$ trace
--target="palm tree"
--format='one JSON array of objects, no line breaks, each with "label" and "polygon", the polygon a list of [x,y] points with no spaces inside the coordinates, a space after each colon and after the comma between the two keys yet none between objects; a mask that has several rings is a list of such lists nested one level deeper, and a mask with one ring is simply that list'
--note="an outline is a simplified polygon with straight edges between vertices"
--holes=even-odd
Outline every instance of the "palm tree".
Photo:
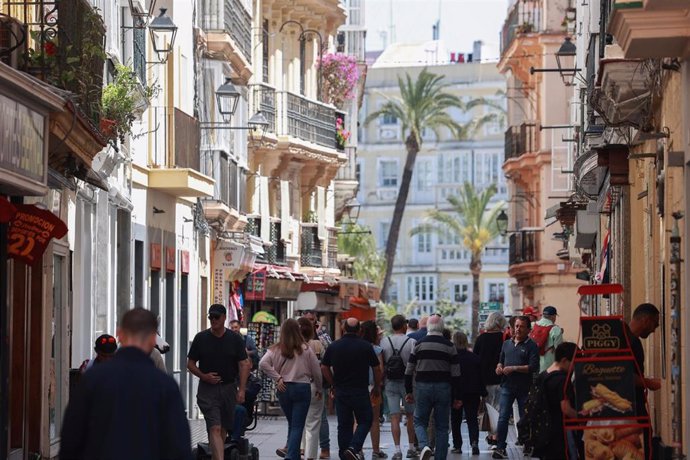
[{"label": "palm tree", "polygon": [[478,331],[480,299],[480,285],[479,280],[482,268],[482,254],[487,245],[499,235],[495,219],[502,208],[502,202],[490,207],[490,202],[497,192],[496,186],[493,184],[483,190],[477,190],[470,182],[465,182],[458,195],[446,198],[453,208],[451,212],[435,209],[428,212],[427,217],[427,222],[416,227],[411,231],[411,235],[423,233],[434,233],[447,236],[448,232],[461,236],[464,246],[471,252],[470,269],[473,279],[472,298],[472,337],[476,339]]},{"label": "palm tree", "polygon": [[494,116],[489,116],[463,124],[457,123],[447,110],[454,107],[467,111],[476,106],[483,104],[483,100],[475,100],[465,103],[456,96],[447,92],[448,85],[442,83],[443,77],[429,72],[425,67],[414,82],[409,74],[398,78],[400,97],[388,100],[381,108],[368,116],[365,121],[365,125],[384,115],[394,117],[401,122],[407,154],[385,250],[386,262],[386,269],[382,287],[382,300],[389,301],[389,288],[400,230],[417,155],[422,145],[422,134],[425,129],[433,131],[438,138],[441,127],[447,129],[459,140],[468,138],[473,131]]}]

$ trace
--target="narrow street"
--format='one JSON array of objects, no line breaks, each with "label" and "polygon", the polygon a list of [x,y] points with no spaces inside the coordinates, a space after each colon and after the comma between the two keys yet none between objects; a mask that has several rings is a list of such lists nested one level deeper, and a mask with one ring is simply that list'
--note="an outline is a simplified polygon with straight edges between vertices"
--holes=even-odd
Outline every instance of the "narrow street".
[{"label": "narrow street", "polygon": [[[255,430],[247,433],[248,441],[258,447],[262,460],[276,459],[280,458],[275,454],[276,449],[283,447],[287,436],[287,423],[283,417],[265,417],[261,416]],[[449,458],[455,459],[466,458],[485,460],[491,458],[491,451],[484,439],[486,433],[480,433],[480,445],[481,455],[471,457],[469,448],[467,426],[462,424],[463,438],[465,442],[463,454],[453,454],[449,452]],[[192,434],[192,445],[196,446],[198,442],[206,442],[207,438],[204,420],[190,420],[190,427]],[[394,448],[390,427],[390,423],[386,422],[381,428],[381,449],[388,454],[388,460],[393,456]],[[331,437],[331,460],[337,460],[337,424],[335,416],[329,416],[329,422]],[[521,448],[509,447],[508,453],[512,459],[524,459]],[[372,451],[369,438],[366,440],[364,450],[365,460],[370,460]],[[406,450],[406,445],[403,445],[403,454]],[[510,434],[509,441],[514,437]]]}]

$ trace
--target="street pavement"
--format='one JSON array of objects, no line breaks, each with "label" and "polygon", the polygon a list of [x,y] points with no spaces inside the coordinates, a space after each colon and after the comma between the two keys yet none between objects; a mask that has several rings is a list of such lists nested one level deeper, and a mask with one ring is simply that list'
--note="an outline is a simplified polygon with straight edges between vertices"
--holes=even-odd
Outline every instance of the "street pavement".
[{"label": "street pavement", "polygon": [[[259,448],[261,460],[278,459],[275,453],[276,449],[284,446],[287,438],[287,423],[284,417],[266,416],[260,416],[256,429],[246,433],[250,443]],[[485,440],[486,432],[480,433],[480,445],[481,455],[471,457],[468,438],[467,427],[464,422],[462,427],[463,435],[463,454],[452,454],[449,447],[448,459],[491,459],[491,451]],[[190,420],[190,425],[192,436],[192,447],[196,446],[198,442],[206,442],[207,438],[204,420]],[[381,449],[387,453],[389,460],[395,451],[390,428],[390,423],[386,422],[381,430]],[[331,459],[337,460],[337,427],[336,416],[330,415],[329,420],[331,439]],[[523,459],[522,449],[514,447],[510,441],[508,452],[511,459]],[[372,452],[370,440],[368,437],[364,447],[365,460],[370,460]],[[404,443],[402,452],[406,452],[406,444]],[[403,441],[406,441],[406,434],[403,434]]]}]

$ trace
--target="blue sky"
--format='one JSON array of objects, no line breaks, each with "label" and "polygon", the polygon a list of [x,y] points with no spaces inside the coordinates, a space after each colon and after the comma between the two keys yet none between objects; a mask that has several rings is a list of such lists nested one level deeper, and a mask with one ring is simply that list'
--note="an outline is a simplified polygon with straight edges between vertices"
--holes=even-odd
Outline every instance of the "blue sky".
[{"label": "blue sky", "polygon": [[382,50],[385,35],[389,34],[392,20],[396,42],[411,43],[422,42],[432,39],[432,26],[438,20],[440,9],[441,25],[441,37],[449,51],[471,52],[473,40],[483,40],[486,46],[483,59],[497,60],[499,50],[499,32],[507,13],[508,0],[365,0],[365,20],[367,27],[367,51]]}]

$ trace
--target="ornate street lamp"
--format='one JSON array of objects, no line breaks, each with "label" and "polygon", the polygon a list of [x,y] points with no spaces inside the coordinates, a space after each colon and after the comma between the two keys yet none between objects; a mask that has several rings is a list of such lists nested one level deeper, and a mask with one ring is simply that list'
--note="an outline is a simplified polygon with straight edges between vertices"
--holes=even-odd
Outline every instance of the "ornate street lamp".
[{"label": "ornate street lamp", "polygon": [[[143,9],[135,6],[135,0],[128,0],[130,13],[132,17],[134,24],[141,23],[146,23],[151,14],[155,9],[155,5],[157,0],[150,0],[150,3],[148,9]],[[146,0],[141,0],[141,3],[145,5]]]},{"label": "ornate street lamp", "polygon": [[168,56],[172,53],[175,39],[177,31],[177,27],[166,13],[167,9],[165,8],[160,8],[160,14],[152,20],[149,26],[149,30],[154,50],[159,56],[162,55],[161,63],[166,61]]},{"label": "ornate street lamp", "polygon": [[507,232],[508,226],[508,217],[505,211],[506,210],[501,210],[499,214],[496,218],[496,224],[498,231],[499,232],[501,236],[503,236],[507,235],[508,231]]},{"label": "ornate street lamp", "polygon": [[230,78],[226,78],[225,82],[216,90],[216,98],[219,112],[225,119],[229,119],[235,113],[241,94],[232,83]]},{"label": "ornate street lamp", "polygon": [[261,112],[262,111],[258,111],[248,120],[247,124],[250,131],[250,136],[252,141],[261,144],[263,143],[264,136],[270,125],[269,121],[266,118]]},{"label": "ornate street lamp", "polygon": [[347,212],[350,222],[356,223],[359,217],[361,209],[361,205],[355,196],[349,200],[345,206],[345,211]]},{"label": "ornate street lamp", "polygon": [[566,86],[573,86],[576,74],[578,70],[575,66],[576,52],[576,45],[573,44],[570,37],[565,37],[565,40],[555,55],[559,72],[563,81]]},{"label": "ornate street lamp", "polygon": [[558,72],[566,86],[574,86],[574,81],[578,73],[581,69],[575,67],[576,47],[572,42],[570,37],[565,37],[563,44],[555,54],[557,63],[557,69],[542,69],[531,67],[530,70],[530,74],[550,72]]}]

